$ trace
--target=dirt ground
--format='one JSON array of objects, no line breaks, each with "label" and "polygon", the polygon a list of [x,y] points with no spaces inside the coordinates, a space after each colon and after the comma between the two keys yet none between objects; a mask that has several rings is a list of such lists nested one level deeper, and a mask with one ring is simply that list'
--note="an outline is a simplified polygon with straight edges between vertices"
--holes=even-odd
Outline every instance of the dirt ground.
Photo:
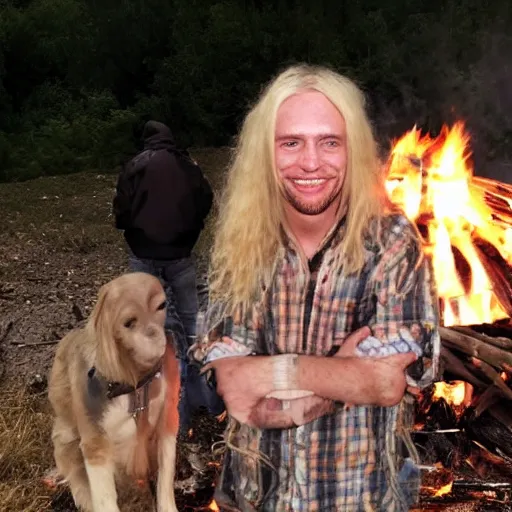
[{"label": "dirt ground", "polygon": [[[58,340],[90,313],[100,286],[126,270],[127,257],[121,234],[114,229],[111,214],[111,204],[117,175],[91,172],[54,177],[45,177],[26,182],[0,185],[0,215],[3,227],[0,238],[0,511],[15,511],[74,510],[69,497],[46,488],[40,481],[52,464],[50,437],[51,416],[46,397],[46,379]],[[183,464],[177,491],[182,510],[199,510],[211,501],[212,485],[218,463],[209,447],[221,438],[222,426],[216,418],[197,418],[185,453],[181,454]],[[220,184],[223,166],[227,158],[226,151],[195,153],[215,188]],[[212,217],[196,248],[201,269],[205,267],[206,249],[209,245]],[[145,502],[139,506],[131,506],[128,510],[150,510]]]},{"label": "dirt ground", "polygon": [[[90,172],[54,177],[45,177],[22,183],[0,184],[0,216],[3,228],[0,234],[0,512],[75,511],[71,498],[65,489],[49,489],[41,480],[53,464],[50,438],[51,416],[46,396],[46,377],[52,361],[57,341],[89,315],[99,286],[126,270],[127,257],[121,234],[114,229],[110,212],[116,175]],[[220,458],[212,453],[212,445],[221,439],[223,423],[216,418],[201,416],[195,418],[186,447],[180,450],[177,489],[177,496],[180,510],[208,510]],[[226,150],[193,152],[217,191],[220,187],[228,154]],[[131,489],[125,491],[125,511],[130,512],[151,510],[149,491]],[[205,269],[214,216],[213,212],[196,249],[200,268]],[[418,510],[481,510],[470,504],[464,509],[453,503],[442,505],[425,501]]]}]

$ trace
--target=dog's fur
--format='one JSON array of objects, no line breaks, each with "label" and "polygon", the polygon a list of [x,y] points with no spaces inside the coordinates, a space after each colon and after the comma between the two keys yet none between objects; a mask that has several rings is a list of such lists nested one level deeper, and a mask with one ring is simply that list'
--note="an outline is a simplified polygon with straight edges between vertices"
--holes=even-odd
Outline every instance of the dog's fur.
[{"label": "dog's fur", "polygon": [[[142,273],[130,273],[121,276],[104,285],[100,290],[97,302],[85,327],[72,331],[59,342],[49,380],[49,399],[56,415],[52,433],[55,459],[59,473],[69,483],[76,505],[82,510],[94,512],[118,512],[116,481],[118,475],[127,474],[139,479],[157,476],[156,502],[158,512],[177,512],[174,495],[174,480],[176,453],[176,439],[179,425],[178,408],[180,380],[177,360],[172,343],[167,340],[164,329],[165,315],[165,295],[159,280],[150,275]],[[157,367],[162,360],[162,371],[148,384],[149,406],[136,419],[130,411],[130,394],[125,394],[109,399],[105,388],[107,382],[116,382],[134,386]],[[91,373],[102,378],[93,382]]]}]

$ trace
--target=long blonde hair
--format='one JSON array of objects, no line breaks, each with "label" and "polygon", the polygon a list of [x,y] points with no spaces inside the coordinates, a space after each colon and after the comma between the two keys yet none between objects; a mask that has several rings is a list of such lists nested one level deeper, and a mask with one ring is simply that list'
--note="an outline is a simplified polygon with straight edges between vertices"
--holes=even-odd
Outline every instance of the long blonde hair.
[{"label": "long blonde hair", "polygon": [[212,299],[221,301],[231,309],[250,305],[258,296],[262,287],[269,285],[277,253],[282,246],[283,198],[277,178],[274,157],[274,139],[277,111],[282,102],[292,95],[305,90],[315,90],[324,94],[336,107],[344,118],[346,124],[348,152],[347,172],[342,192],[342,202],[346,207],[340,215],[346,211],[346,230],[337,265],[343,264],[343,273],[358,272],[364,265],[364,236],[372,218],[381,218],[385,197],[376,143],[365,110],[365,97],[353,81],[324,67],[305,65],[297,65],[288,68],[267,85],[244,121],[228,171],[226,185],[220,203],[215,239],[211,255],[210,290]]}]

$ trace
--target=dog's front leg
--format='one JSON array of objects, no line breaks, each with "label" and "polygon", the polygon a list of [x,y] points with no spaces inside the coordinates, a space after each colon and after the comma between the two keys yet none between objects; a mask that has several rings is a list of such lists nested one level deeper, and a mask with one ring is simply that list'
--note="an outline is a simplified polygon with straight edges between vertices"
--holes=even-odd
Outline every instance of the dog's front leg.
[{"label": "dog's front leg", "polygon": [[176,458],[176,436],[170,433],[166,433],[161,438],[159,442],[158,455],[158,469],[157,492],[157,512],[178,512],[175,501],[174,486]]},{"label": "dog's front leg", "polygon": [[115,467],[112,459],[110,447],[107,440],[103,438],[97,438],[80,443],[84,458],[85,466],[89,481],[91,493],[93,512],[120,512],[117,502],[117,495],[115,479]]}]

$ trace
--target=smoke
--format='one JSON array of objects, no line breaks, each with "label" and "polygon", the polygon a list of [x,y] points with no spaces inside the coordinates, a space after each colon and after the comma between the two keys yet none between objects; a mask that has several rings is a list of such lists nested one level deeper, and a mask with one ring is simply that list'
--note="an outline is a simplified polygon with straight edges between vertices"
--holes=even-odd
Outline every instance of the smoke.
[{"label": "smoke", "polygon": [[483,30],[474,34],[475,42],[471,49],[467,49],[471,54],[464,65],[459,51],[449,45],[438,32],[431,56],[426,56],[422,63],[414,62],[413,79],[405,83],[394,84],[395,92],[393,99],[370,94],[371,113],[382,150],[382,157],[386,156],[392,142],[415,125],[434,136],[438,135],[443,124],[453,125],[456,120],[463,120],[471,137],[471,148],[475,174],[492,178],[512,184],[512,34],[502,23],[494,25],[493,29]]},{"label": "smoke", "polygon": [[473,158],[475,166],[475,174],[490,177],[512,184],[512,37],[502,32],[483,34],[480,59],[469,69],[468,79],[462,87],[458,108],[465,120],[472,137]]}]

